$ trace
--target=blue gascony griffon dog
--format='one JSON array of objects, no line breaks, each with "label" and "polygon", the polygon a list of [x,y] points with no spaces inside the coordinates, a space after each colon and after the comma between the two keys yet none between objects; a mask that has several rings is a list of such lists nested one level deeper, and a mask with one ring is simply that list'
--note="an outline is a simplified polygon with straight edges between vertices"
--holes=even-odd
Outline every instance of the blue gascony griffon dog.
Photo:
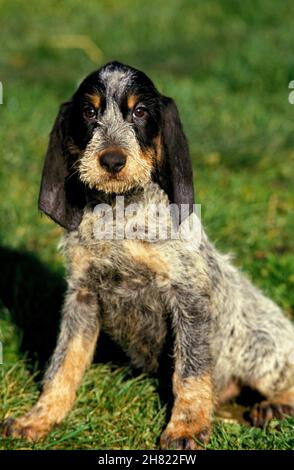
[{"label": "blue gascony griffon dog", "polygon": [[2,435],[35,441],[43,437],[62,420],[73,406],[77,388],[93,356],[100,330],[104,330],[121,345],[134,365],[152,373],[158,368],[168,335],[173,341],[173,405],[170,419],[160,438],[161,449],[197,449],[208,443],[215,406],[235,396],[243,385],[257,389],[265,399],[251,409],[251,422],[260,427],[274,417],[279,419],[293,414],[294,396],[294,327],[278,307],[247,280],[231,263],[229,257],[218,253],[202,230],[200,242],[193,248],[182,239],[150,240],[146,237],[96,240],[94,227],[99,217],[93,208],[100,202],[114,207],[117,195],[124,196],[125,203],[141,203],[141,211],[134,216],[139,224],[151,204],[160,204],[167,208],[169,204],[188,205],[189,211],[182,217],[180,226],[192,216],[193,198],[192,169],[187,143],[174,100],[160,94],[146,75],[140,71],[117,62],[111,62],[88,76],[81,84],[70,101],[62,104],[52,131],[44,166],[39,201],[40,209],[66,230],[62,243],[68,267],[68,288],[64,303],[58,343],[43,381],[43,390],[37,403],[25,416],[17,419],[7,418],[2,425]]}]

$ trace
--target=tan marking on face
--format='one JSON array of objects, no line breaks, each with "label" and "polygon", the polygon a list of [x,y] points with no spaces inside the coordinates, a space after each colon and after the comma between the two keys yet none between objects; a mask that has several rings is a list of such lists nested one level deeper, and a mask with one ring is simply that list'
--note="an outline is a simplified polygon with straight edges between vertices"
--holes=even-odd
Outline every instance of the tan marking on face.
[{"label": "tan marking on face", "polygon": [[[83,153],[79,161],[79,167],[80,177],[82,181],[91,188],[103,191],[107,193],[124,193],[133,188],[138,187],[142,187],[150,181],[155,159],[154,150],[142,150],[139,143],[133,126],[125,121],[117,107],[113,105],[113,109],[109,108],[110,116],[105,120],[107,132],[102,128],[96,130]],[[108,150],[107,145],[111,145],[112,140],[115,144],[115,147],[125,153],[127,157],[126,163],[123,169],[115,175],[111,175],[99,164],[99,155],[103,152]],[[99,150],[99,154],[97,155],[97,150]]]},{"label": "tan marking on face", "polygon": [[142,159],[143,160],[149,164],[150,168],[152,168],[154,164],[155,156],[154,151],[151,149],[143,149],[145,150],[141,150],[140,154]]},{"label": "tan marking on face", "polygon": [[168,266],[164,260],[160,256],[160,252],[148,242],[132,240],[125,240],[125,247],[129,252],[132,259],[137,263],[145,265],[149,269],[153,272],[161,275],[168,276]]},{"label": "tan marking on face", "polygon": [[135,107],[139,100],[139,97],[135,95],[130,95],[127,99],[127,105],[129,109],[133,109]]},{"label": "tan marking on face", "polygon": [[154,140],[156,151],[156,160],[157,162],[161,162],[162,161],[163,151],[162,142],[162,138],[160,134],[154,139]]},{"label": "tan marking on face", "polygon": [[92,94],[86,94],[85,96],[89,99],[90,103],[94,106],[96,110],[99,109],[99,108],[101,104],[101,99],[100,95],[96,94],[90,95]]}]

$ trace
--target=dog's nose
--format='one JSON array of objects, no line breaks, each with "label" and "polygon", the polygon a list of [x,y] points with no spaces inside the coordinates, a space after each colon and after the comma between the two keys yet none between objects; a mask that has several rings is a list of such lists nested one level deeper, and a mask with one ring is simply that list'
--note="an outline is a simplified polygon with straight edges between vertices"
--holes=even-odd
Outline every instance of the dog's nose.
[{"label": "dog's nose", "polygon": [[118,151],[109,151],[101,156],[100,161],[101,166],[106,169],[109,173],[115,174],[120,172],[125,165],[126,163],[126,156],[122,153]]}]

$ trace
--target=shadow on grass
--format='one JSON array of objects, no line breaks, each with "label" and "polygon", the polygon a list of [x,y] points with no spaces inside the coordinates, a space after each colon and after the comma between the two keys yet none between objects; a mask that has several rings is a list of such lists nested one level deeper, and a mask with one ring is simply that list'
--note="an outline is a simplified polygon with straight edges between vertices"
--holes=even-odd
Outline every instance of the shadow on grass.
[{"label": "shadow on grass", "polygon": [[[4,247],[0,247],[0,264],[1,268],[0,281],[0,300],[9,311],[13,321],[19,331],[21,352],[27,354],[30,365],[37,366],[42,372],[53,351],[57,337],[61,310],[66,287],[66,283],[61,274],[53,272],[32,253],[23,251],[19,251]],[[124,365],[127,360],[125,355],[113,341],[105,334],[101,334],[94,361],[103,362],[112,362],[117,365]]]}]

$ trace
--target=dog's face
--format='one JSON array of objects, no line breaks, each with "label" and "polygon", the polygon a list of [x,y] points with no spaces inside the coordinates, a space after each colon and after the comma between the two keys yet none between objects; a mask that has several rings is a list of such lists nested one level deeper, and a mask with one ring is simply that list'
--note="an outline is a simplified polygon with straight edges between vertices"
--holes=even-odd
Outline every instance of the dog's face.
[{"label": "dog's face", "polygon": [[65,228],[72,230],[78,227],[89,192],[98,191],[109,193],[121,194],[138,187],[143,187],[151,179],[158,182],[168,195],[171,203],[193,205],[193,194],[192,171],[187,142],[183,132],[175,103],[172,99],[164,97],[157,91],[152,82],[143,72],[117,62],[111,62],[87,77],[81,84],[70,101],[62,105],[52,131],[44,167],[39,202],[40,209]]},{"label": "dog's face", "polygon": [[162,143],[161,134],[162,125],[161,118],[161,97],[147,76],[141,72],[119,64],[113,63],[86,78],[73,97],[69,131],[73,142],[79,153],[79,159],[77,165],[82,182],[91,188],[113,193],[122,193],[138,186],[142,186],[149,181],[160,164],[160,159]]}]

